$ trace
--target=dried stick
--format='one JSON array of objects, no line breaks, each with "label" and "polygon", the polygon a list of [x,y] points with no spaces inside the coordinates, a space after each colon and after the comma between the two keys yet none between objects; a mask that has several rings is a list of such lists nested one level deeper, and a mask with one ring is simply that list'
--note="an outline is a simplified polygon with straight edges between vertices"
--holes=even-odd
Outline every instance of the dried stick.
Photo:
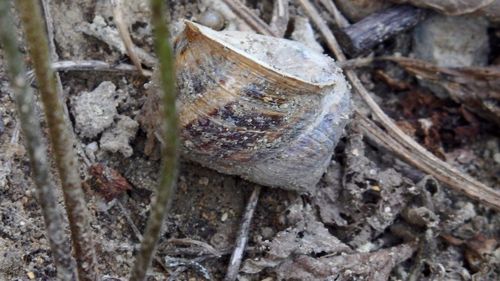
[{"label": "dried stick", "polygon": [[[59,57],[56,51],[56,48],[54,36],[54,22],[50,12],[50,0],[41,0],[42,10],[43,16],[45,21],[45,25],[47,29],[48,44],[49,44],[50,59],[53,61],[58,61]],[[56,84],[59,97],[64,100],[64,93],[59,73],[56,73]],[[72,124],[68,121],[69,119],[69,114],[67,106],[64,106],[65,116],[67,124]]]},{"label": "dried stick", "polygon": [[[75,61],[67,60],[60,61],[54,62],[50,65],[54,70],[58,72],[63,71],[102,71],[104,72],[137,73],[138,70],[135,66],[127,64],[119,64],[117,65],[108,63],[103,61],[95,60],[77,60]],[[31,82],[35,73],[31,70],[27,72],[27,80]],[[143,70],[143,74],[148,77],[152,76],[152,72],[147,70]]]},{"label": "dried stick", "polygon": [[74,141],[68,129],[69,125],[65,122],[63,104],[58,95],[55,74],[50,67],[49,47],[43,26],[44,25],[39,4],[37,0],[20,0],[16,2],[29,47],[29,54],[32,59],[47,120],[51,145],[55,155],[55,160],[62,186],[67,213],[70,226],[71,236],[77,264],[78,275],[80,280],[97,280],[97,266],[94,245],[90,231],[89,216],[85,203],[77,163],[77,159],[73,147]]},{"label": "dried stick", "polygon": [[135,45],[132,41],[128,28],[124,21],[123,17],[121,4],[121,0],[112,0],[111,2],[113,9],[113,19],[117,28],[124,45],[127,53],[129,57],[138,70],[142,74],[143,70],[140,59],[136,54],[134,50]]},{"label": "dried stick", "polygon": [[279,37],[279,35],[274,32],[269,26],[269,25],[262,20],[257,16],[251,10],[238,0],[223,0],[224,3],[230,7],[233,12],[241,18],[252,28],[262,34],[270,36]]},{"label": "dried stick", "polygon": [[371,66],[376,59],[377,58],[375,58],[371,56],[366,56],[368,57],[359,57],[343,61],[338,61],[336,62],[337,66],[343,69],[343,70],[350,69],[354,69],[364,67]]},{"label": "dried stick", "polygon": [[350,26],[334,30],[334,33],[344,52],[353,57],[366,52],[378,44],[394,36],[401,32],[409,29],[413,27],[426,17],[426,10],[417,8],[410,5],[397,5],[375,13]]},{"label": "dried stick", "polygon": [[222,253],[220,252],[209,244],[205,242],[192,239],[188,238],[172,238],[168,240],[165,242],[173,244],[190,245],[195,245],[200,247],[204,249],[209,253],[214,256],[218,258],[222,256]]},{"label": "dried stick", "polygon": [[[356,91],[368,105],[376,118],[380,121],[382,125],[387,131],[386,138],[392,138],[398,143],[407,149],[409,157],[413,158],[415,167],[422,169],[430,174],[453,189],[490,207],[500,211],[500,192],[496,191],[467,175],[459,171],[450,165],[442,161],[424,148],[401,130],[385,113],[372,98],[367,90],[362,84],[357,75],[353,70],[345,70],[345,73],[351,82],[353,87]],[[300,4],[320,31],[326,41],[328,46],[336,56],[338,61],[345,61],[346,57],[340,48],[334,36],[321,18],[319,14],[312,4],[307,0],[299,0]]]},{"label": "dried stick", "polygon": [[274,0],[272,17],[269,26],[273,33],[277,35],[277,37],[283,37],[287,29],[289,20],[289,0]]},{"label": "dried stick", "polygon": [[256,185],[253,191],[247,204],[238,235],[235,247],[233,251],[224,281],[234,281],[237,277],[248,238],[249,230],[251,221],[258,202],[259,197],[262,186]]},{"label": "dried stick", "polygon": [[162,144],[162,166],[160,180],[157,190],[156,199],[152,206],[150,215],[143,238],[142,244],[133,268],[130,281],[143,281],[149,267],[159,239],[164,218],[171,204],[175,189],[178,170],[178,149],[179,145],[178,130],[178,121],[175,103],[176,96],[174,64],[174,57],[172,48],[168,40],[169,34],[164,15],[163,16],[164,9],[163,0],[151,0],[151,19],[153,27],[153,33],[155,50],[159,60],[163,107],[163,139],[165,140]]},{"label": "dried stick", "polygon": [[333,3],[333,0],[320,0],[320,2],[333,17],[337,25],[337,27],[342,28],[347,27],[351,24],[349,22],[342,14]]},{"label": "dried stick", "polygon": [[57,276],[58,280],[72,280],[76,279],[76,267],[72,258],[69,238],[64,232],[63,215],[61,211],[58,207],[58,201],[55,192],[55,184],[51,179],[46,152],[47,150],[44,144],[42,131],[40,125],[35,109],[34,95],[24,76],[25,70],[25,66],[22,58],[18,50],[16,35],[11,27],[13,23],[12,19],[9,13],[9,1],[0,1],[0,26],[5,28],[0,28],[0,42],[2,42],[5,53],[8,63],[8,69],[12,87],[15,93],[17,109],[27,148],[30,159],[31,166],[33,170],[32,177],[36,187],[38,201],[41,207],[42,213],[44,219],[47,236],[57,271]]},{"label": "dried stick", "polygon": [[[143,236],[138,228],[135,224],[130,215],[130,214],[126,208],[120,201],[121,200],[117,199],[116,202],[127,222],[132,230],[132,231],[138,240],[141,241],[143,240]],[[166,271],[164,272],[169,272],[169,270],[162,260],[157,256],[153,257],[157,263]]]},{"label": "dried stick", "polygon": [[47,29],[47,33],[49,48],[50,53],[51,57],[51,60],[57,60],[58,56],[56,52],[56,48],[55,44],[54,35],[53,21],[52,17],[50,13],[50,8],[49,1],[51,0],[43,0],[41,1],[42,7],[42,11],[44,16]]}]

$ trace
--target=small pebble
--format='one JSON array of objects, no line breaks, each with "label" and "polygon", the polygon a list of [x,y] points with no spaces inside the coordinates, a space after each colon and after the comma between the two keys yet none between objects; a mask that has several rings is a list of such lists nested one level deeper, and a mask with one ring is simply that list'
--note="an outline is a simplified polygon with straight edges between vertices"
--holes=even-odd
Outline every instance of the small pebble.
[{"label": "small pebble", "polygon": [[273,238],[274,232],[274,230],[270,227],[263,227],[261,230],[261,234],[264,239],[268,240],[272,238]]},{"label": "small pebble", "polygon": [[[423,22],[418,25],[413,31],[413,52],[415,57],[421,59],[431,62],[439,66],[452,67],[475,66],[482,66],[488,64],[489,46],[488,25],[487,21],[480,17],[474,16],[458,16],[454,17],[436,14],[432,14]],[[419,80],[421,85],[430,89],[436,95],[441,98],[445,98],[449,96],[447,90],[437,83],[432,83],[427,81]]]},{"label": "small pebble", "polygon": [[1,122],[3,123],[2,125],[5,129],[5,126],[7,126],[12,122],[12,118],[9,116],[5,116],[4,119],[3,117]]},{"label": "small pebble", "polygon": [[27,275],[30,280],[34,280],[36,276],[35,275],[34,273],[30,271],[30,272],[27,273]]},{"label": "small pebble", "polygon": [[371,242],[368,242],[360,246],[357,250],[358,252],[363,253],[367,253],[372,251],[376,249],[377,246]]},{"label": "small pebble", "polygon": [[199,16],[199,18],[198,22],[203,25],[211,28],[215,30],[219,31],[223,29],[225,25],[225,21],[224,17],[219,11],[208,9]]},{"label": "small pebble", "polygon": [[223,248],[228,246],[229,244],[228,237],[224,234],[220,232],[216,233],[210,238],[210,244],[217,248]]},{"label": "small pebble", "polygon": [[224,213],[223,213],[221,217],[221,221],[224,222],[228,219],[228,213],[226,212]]},{"label": "small pebble", "polygon": [[495,153],[493,157],[493,158],[496,163],[500,164],[500,153]]},{"label": "small pebble", "polygon": [[209,179],[206,177],[201,177],[199,180],[199,184],[205,186],[207,186],[209,183]]},{"label": "small pebble", "polygon": [[88,157],[90,161],[94,162],[96,161],[96,157],[95,155],[99,148],[97,142],[91,142],[85,146],[85,153],[87,157]]}]

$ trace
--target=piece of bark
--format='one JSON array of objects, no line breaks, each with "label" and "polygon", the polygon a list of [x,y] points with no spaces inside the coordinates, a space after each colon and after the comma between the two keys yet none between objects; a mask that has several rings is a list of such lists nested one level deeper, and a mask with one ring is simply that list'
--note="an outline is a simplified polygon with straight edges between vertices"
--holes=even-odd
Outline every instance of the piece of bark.
[{"label": "piece of bark", "polygon": [[346,28],[333,30],[344,52],[353,57],[363,53],[380,43],[397,34],[413,27],[418,23],[425,18],[426,12],[425,10],[408,5],[398,5],[373,14],[354,24]]}]

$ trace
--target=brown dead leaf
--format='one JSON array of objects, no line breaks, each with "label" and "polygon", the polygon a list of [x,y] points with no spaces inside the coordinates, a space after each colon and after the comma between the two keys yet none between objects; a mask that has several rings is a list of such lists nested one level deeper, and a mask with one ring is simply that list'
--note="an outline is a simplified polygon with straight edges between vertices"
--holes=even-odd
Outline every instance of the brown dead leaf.
[{"label": "brown dead leaf", "polygon": [[416,249],[416,245],[412,243],[404,244],[391,248],[369,253],[354,253],[345,255],[327,256],[317,258],[304,255],[300,255],[291,260],[286,261],[277,268],[276,272],[278,276],[277,280],[289,280],[293,275],[293,280],[335,280],[339,281],[358,280],[384,281],[389,279],[390,273],[394,267],[412,256]]},{"label": "brown dead leaf", "polygon": [[444,102],[427,92],[419,91],[414,90],[409,92],[402,97],[401,101],[402,111],[405,118],[412,119],[416,119],[421,118],[425,116],[429,116],[433,112],[439,109],[441,109],[445,106]]},{"label": "brown dead leaf", "polygon": [[432,120],[426,119],[420,119],[419,122],[420,127],[419,128],[420,134],[423,138],[423,143],[426,148],[434,154],[443,160],[445,159],[444,150],[442,146],[441,136],[438,128]]},{"label": "brown dead leaf", "polygon": [[417,130],[412,124],[412,123],[406,120],[400,120],[396,122],[397,126],[406,134],[412,137],[415,137],[416,135]]},{"label": "brown dead leaf", "polygon": [[454,102],[440,99],[428,92],[415,90],[407,92],[401,94],[400,102],[400,106],[394,108],[393,116],[399,116],[402,112],[402,117],[396,117],[398,126],[409,135],[413,137],[423,144],[427,149],[442,159],[446,159],[445,154],[445,150],[468,143],[475,141],[483,125],[477,117],[463,105],[458,105]]},{"label": "brown dead leaf", "polygon": [[457,238],[449,234],[441,234],[440,236],[449,244],[456,246],[465,247],[465,258],[470,267],[476,272],[480,270],[481,265],[489,255],[493,253],[498,245],[498,241],[494,238],[489,238],[479,232],[478,234],[466,241]]},{"label": "brown dead leaf", "polygon": [[90,186],[94,188],[106,201],[110,201],[127,191],[132,189],[132,188],[128,181],[117,171],[101,163],[93,164],[89,167],[89,172],[92,177],[90,180]]},{"label": "brown dead leaf", "polygon": [[383,59],[395,62],[402,66],[405,70],[416,76],[417,78],[437,83],[446,89],[452,99],[457,102],[464,104],[468,108],[483,117],[493,121],[500,126],[500,67],[440,67],[436,65],[422,60],[400,57],[385,57]]},{"label": "brown dead leaf", "polygon": [[480,270],[482,264],[489,254],[490,256],[498,245],[498,241],[496,239],[487,237],[482,234],[477,234],[465,243],[466,247],[465,254],[466,259],[471,268],[476,272]]},{"label": "brown dead leaf", "polygon": [[419,7],[432,9],[444,14],[453,16],[466,14],[474,12],[493,3],[496,0],[392,0],[393,2],[402,3],[408,3]]},{"label": "brown dead leaf", "polygon": [[454,246],[462,246],[465,242],[461,239],[455,237],[449,234],[440,234],[440,237],[447,243]]}]

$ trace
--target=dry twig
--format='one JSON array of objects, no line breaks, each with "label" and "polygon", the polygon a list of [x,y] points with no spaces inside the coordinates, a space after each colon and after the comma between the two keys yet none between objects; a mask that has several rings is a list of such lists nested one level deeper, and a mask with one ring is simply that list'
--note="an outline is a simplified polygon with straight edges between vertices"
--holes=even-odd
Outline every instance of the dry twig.
[{"label": "dry twig", "polygon": [[234,281],[237,277],[248,238],[249,230],[251,221],[258,202],[259,197],[262,186],[256,185],[253,191],[247,204],[238,235],[235,247],[232,254],[224,281]]},{"label": "dry twig", "polygon": [[41,1],[43,14],[45,21],[47,30],[47,34],[49,46],[50,56],[51,54],[51,60],[55,61],[59,58],[58,57],[56,50],[54,35],[54,28],[53,19],[50,12],[50,0],[43,0]]},{"label": "dry twig", "polygon": [[[128,223],[134,234],[139,241],[142,241],[143,239],[141,232],[135,224],[130,215],[130,214],[123,204],[121,203],[119,199],[117,199],[116,202],[122,213]],[[162,259],[157,256],[154,256],[155,261],[162,267],[165,272],[169,272],[168,268],[162,260]]]},{"label": "dry twig", "polygon": [[279,37],[279,34],[277,34],[269,27],[270,26],[258,17],[258,16],[242,3],[238,0],[223,0],[233,11],[237,15],[241,18],[252,28],[261,34],[270,36]]},{"label": "dry twig", "polygon": [[[42,10],[46,28],[47,30],[47,34],[49,47],[50,57],[52,61],[58,61],[59,57],[56,51],[56,47],[54,35],[54,22],[50,10],[50,0],[41,0]],[[61,80],[59,74],[60,73],[56,73],[56,85],[58,94],[60,98],[64,100],[64,93]],[[64,105],[65,116],[67,124],[71,126],[71,122],[69,122],[69,114],[67,106]],[[69,131],[73,133],[73,129]]]},{"label": "dry twig", "polygon": [[274,0],[273,12],[269,28],[279,37],[283,37],[287,29],[289,20],[289,0]]},{"label": "dry twig", "polygon": [[223,254],[209,244],[205,242],[188,238],[173,238],[168,240],[167,239],[167,243],[177,244],[186,245],[195,245],[202,248],[206,250],[206,252],[207,252],[216,257],[221,257],[222,255]]},{"label": "dry twig", "polygon": [[344,70],[350,69],[354,69],[368,66],[372,65],[375,59],[371,56],[366,56],[368,57],[359,57],[343,61],[337,61],[337,66],[338,66]]},{"label": "dry twig", "polygon": [[333,0],[320,0],[321,3],[326,9],[333,17],[336,23],[339,28],[343,28],[349,26],[350,24],[349,22],[342,14],[333,3]]},{"label": "dry twig", "polygon": [[[108,72],[131,73],[137,73],[138,70],[135,66],[127,64],[120,64],[116,65],[107,63],[107,62],[96,60],[79,60],[73,61],[67,60],[69,61],[60,61],[54,62],[50,65],[54,70],[58,72],[63,71],[97,71]],[[27,78],[31,85],[34,78],[34,74],[33,70],[27,71]],[[143,70],[143,75],[148,76],[148,77],[152,76],[152,72],[147,70]]]},{"label": "dry twig", "polygon": [[121,3],[121,0],[112,0],[111,2],[113,10],[113,19],[117,28],[124,45],[127,53],[129,57],[139,72],[143,75],[143,70],[140,59],[137,55],[134,50],[136,48],[132,40],[126,24],[123,18]]},{"label": "dry twig", "polygon": [[[432,175],[437,179],[448,185],[451,188],[490,207],[500,210],[500,192],[494,190],[442,161],[424,148],[401,130],[385,113],[372,98],[353,70],[346,70],[345,73],[351,82],[353,87],[356,91],[368,105],[374,115],[388,132],[384,136],[385,140],[394,142],[405,148],[408,154],[406,158],[411,158],[414,166]],[[312,4],[307,0],[299,0],[299,2],[321,33],[330,49],[336,56],[338,61],[345,61],[346,58],[334,36],[321,18],[319,14]]]}]

